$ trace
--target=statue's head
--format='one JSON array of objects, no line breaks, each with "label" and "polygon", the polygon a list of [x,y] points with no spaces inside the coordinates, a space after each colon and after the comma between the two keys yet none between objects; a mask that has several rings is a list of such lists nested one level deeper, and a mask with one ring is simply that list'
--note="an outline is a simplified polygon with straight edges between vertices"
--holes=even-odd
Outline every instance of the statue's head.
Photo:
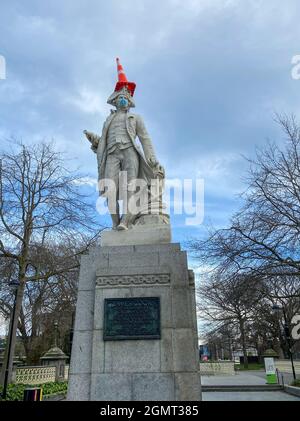
[{"label": "statue's head", "polygon": [[127,110],[132,107],[136,107],[134,102],[133,97],[136,85],[134,82],[129,82],[126,77],[124,70],[118,58],[115,60],[117,61],[118,81],[116,85],[114,93],[108,98],[107,103],[112,105],[119,109],[123,110]]},{"label": "statue's head", "polygon": [[120,94],[115,101],[116,107],[117,109],[121,110],[125,110],[129,109],[129,100],[127,96],[123,94]]},{"label": "statue's head", "polygon": [[115,92],[108,98],[107,103],[112,105],[121,110],[127,110],[132,107],[136,107],[133,99],[130,93],[126,88],[127,87],[123,87],[120,91]]}]

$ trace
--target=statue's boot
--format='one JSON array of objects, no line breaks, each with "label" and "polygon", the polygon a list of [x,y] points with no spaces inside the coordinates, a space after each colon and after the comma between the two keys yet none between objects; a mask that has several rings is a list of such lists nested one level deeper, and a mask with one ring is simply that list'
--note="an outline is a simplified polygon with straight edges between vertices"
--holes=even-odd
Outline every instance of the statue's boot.
[{"label": "statue's boot", "polygon": [[117,230],[120,223],[120,219],[119,215],[115,214],[111,214],[112,221],[113,225],[112,228],[113,230]]},{"label": "statue's boot", "polygon": [[131,214],[126,214],[122,216],[121,221],[117,228],[117,230],[121,231],[122,230],[128,230],[128,226],[131,218]]}]

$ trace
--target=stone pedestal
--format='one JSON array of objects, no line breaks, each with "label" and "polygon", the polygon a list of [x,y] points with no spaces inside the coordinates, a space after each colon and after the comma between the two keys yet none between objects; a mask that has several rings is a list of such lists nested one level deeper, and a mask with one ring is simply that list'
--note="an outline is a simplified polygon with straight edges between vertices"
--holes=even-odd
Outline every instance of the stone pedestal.
[{"label": "stone pedestal", "polygon": [[103,232],[101,238],[101,246],[119,246],[130,245],[169,244],[171,241],[171,229],[169,224],[158,224],[153,226],[143,225],[138,225],[129,230],[120,231],[112,230]]},{"label": "stone pedestal", "polygon": [[[158,244],[113,246],[109,245],[95,248],[82,257],[69,381],[68,400],[88,400],[111,401],[115,400],[134,401],[162,401],[175,400],[184,401],[201,400],[197,327],[195,299],[195,289],[193,272],[188,270],[186,253],[180,250],[180,244]],[[158,297],[160,302],[160,339],[104,340],[104,308],[105,298]]]}]

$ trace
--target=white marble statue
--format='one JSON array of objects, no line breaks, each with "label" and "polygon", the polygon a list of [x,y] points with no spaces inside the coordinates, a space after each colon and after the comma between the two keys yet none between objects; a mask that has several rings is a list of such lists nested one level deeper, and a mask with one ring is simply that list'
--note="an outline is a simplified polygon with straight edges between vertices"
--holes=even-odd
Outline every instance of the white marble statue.
[{"label": "white marble statue", "polygon": [[[137,179],[144,180],[150,193],[151,180],[164,180],[164,170],[157,160],[152,143],[141,116],[130,112],[130,108],[135,107],[133,96],[135,84],[127,81],[122,67],[117,59],[118,64],[119,78],[115,91],[106,102],[116,107],[107,118],[104,124],[101,136],[95,134],[85,130],[84,133],[92,145],[92,150],[97,154],[100,194],[108,199],[108,208],[112,217],[113,229],[125,230],[139,223],[145,224],[147,219],[141,217],[141,212],[135,214],[127,207],[121,216],[118,200],[123,198],[126,192],[127,204],[136,192],[134,188]],[[160,222],[168,224],[168,218],[161,210],[161,191],[156,198],[152,196],[152,209],[160,209]],[[116,188],[116,195],[112,195],[110,190],[104,180],[112,180]],[[127,177],[127,183],[120,183],[120,172],[125,172]],[[142,146],[142,150],[135,139],[138,138]]]}]

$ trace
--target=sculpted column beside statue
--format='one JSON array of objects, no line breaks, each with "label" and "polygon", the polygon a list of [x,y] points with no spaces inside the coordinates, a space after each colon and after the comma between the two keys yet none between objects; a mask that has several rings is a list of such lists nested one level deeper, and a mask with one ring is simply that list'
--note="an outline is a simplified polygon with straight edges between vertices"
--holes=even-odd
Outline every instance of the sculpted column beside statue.
[{"label": "sculpted column beside statue", "polygon": [[[136,225],[153,223],[153,218],[146,218],[145,215],[157,215],[155,222],[161,224],[169,224],[169,216],[163,213],[162,198],[161,198],[165,173],[163,168],[157,160],[151,140],[141,116],[130,112],[131,108],[136,107],[133,98],[136,85],[132,82],[128,82],[122,66],[117,57],[118,81],[114,91],[106,103],[113,105],[116,109],[111,111],[104,124],[101,137],[86,130],[84,132],[91,145],[91,149],[97,154],[99,187],[100,195],[107,198],[108,206],[112,220],[112,229],[117,230],[126,230]],[[120,212],[118,200],[123,200],[123,216]],[[142,150],[135,139],[139,138]]]},{"label": "sculpted column beside statue", "polygon": [[[135,84],[127,81],[122,66],[117,58],[119,80],[108,102],[116,108],[105,121],[101,136],[85,131],[85,135],[91,143],[92,150],[97,154],[100,196],[106,197],[114,228],[101,234],[101,246],[92,247],[81,259],[77,301],[68,390],[68,400],[125,401],[197,401],[201,399],[194,275],[188,268],[186,252],[180,249],[180,244],[172,244],[169,217],[165,212],[162,202],[162,194],[165,176],[164,169],[158,161],[150,138],[141,117],[129,111],[134,105],[133,99]],[[119,201],[123,202],[122,215],[119,206]],[[139,139],[141,147],[135,142]]]}]

